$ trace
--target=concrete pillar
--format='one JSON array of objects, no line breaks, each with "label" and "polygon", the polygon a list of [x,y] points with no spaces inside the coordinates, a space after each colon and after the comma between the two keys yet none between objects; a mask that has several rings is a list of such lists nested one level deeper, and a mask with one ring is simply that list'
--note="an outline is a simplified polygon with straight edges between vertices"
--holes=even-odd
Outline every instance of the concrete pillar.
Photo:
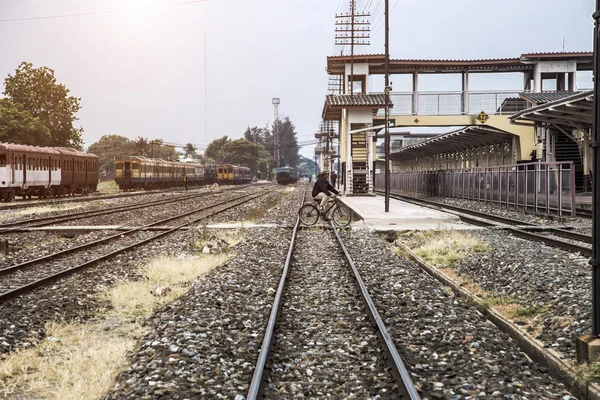
[{"label": "concrete pillar", "polygon": [[538,64],[536,64],[534,68],[534,92],[541,92],[542,90],[542,74],[540,68]]},{"label": "concrete pillar", "polygon": [[468,115],[469,113],[469,75],[468,71],[464,71],[462,74],[462,114],[464,115]]},{"label": "concrete pillar", "polygon": [[572,92],[575,92],[577,89],[576,77],[576,73],[575,72],[571,72],[569,73],[568,74],[568,90]]},{"label": "concrete pillar", "polygon": [[531,83],[532,73],[529,71],[525,71],[523,77],[524,77],[524,81],[523,86],[524,91],[530,91],[531,89]]},{"label": "concrete pillar", "polygon": [[589,130],[585,129],[587,130],[580,131],[583,136],[583,157],[582,157],[584,180],[584,191],[587,192],[591,191],[590,178],[590,172],[591,158],[592,152],[590,151],[589,136]]},{"label": "concrete pillar", "polygon": [[564,73],[557,73],[556,78],[556,83],[557,91],[565,91],[566,89],[566,78]]},{"label": "concrete pillar", "polygon": [[413,95],[412,114],[414,115],[418,115],[419,105],[419,100],[418,94],[419,88],[418,77],[418,73],[414,71],[413,76]]}]

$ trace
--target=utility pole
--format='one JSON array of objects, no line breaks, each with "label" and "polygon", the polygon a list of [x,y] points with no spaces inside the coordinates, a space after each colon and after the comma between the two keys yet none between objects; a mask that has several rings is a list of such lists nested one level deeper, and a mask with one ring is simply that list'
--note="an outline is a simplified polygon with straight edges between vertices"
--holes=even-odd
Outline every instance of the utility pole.
[{"label": "utility pole", "polygon": [[600,338],[600,219],[600,184],[599,186],[600,169],[600,85],[598,81],[600,77],[600,0],[596,0],[596,10],[592,17],[595,19],[594,38],[594,107],[595,113],[594,118],[592,148],[593,154],[593,178],[592,197],[593,211],[592,224],[593,244],[592,257],[590,262],[593,270],[593,335]]},{"label": "utility pole", "polygon": [[594,32],[594,50],[593,67],[594,95],[593,99],[594,119],[592,131],[592,141],[591,145],[593,158],[592,169],[593,180],[592,185],[592,256],[589,262],[592,268],[592,334],[585,334],[578,337],[576,346],[578,363],[590,362],[599,363],[600,337],[600,220],[600,187],[598,183],[600,174],[600,85],[598,81],[600,77],[600,0],[596,0],[596,9],[593,15],[595,21]]},{"label": "utility pole", "polygon": [[356,13],[356,0],[350,0],[350,14],[344,14],[336,15],[335,45],[350,45],[351,59],[350,86],[350,94],[353,94],[353,82],[354,68],[353,64],[354,58],[354,47],[360,45],[370,45],[370,28],[369,13]]},{"label": "utility pole", "polygon": [[207,34],[205,30],[204,37],[204,77],[205,91],[204,95],[205,99],[205,137],[205,143],[206,149],[208,146],[208,91],[207,68]]},{"label": "utility pole", "polygon": [[389,95],[391,90],[389,80],[389,0],[385,0],[385,76],[385,87],[384,91],[385,103],[385,212],[389,212],[390,184],[390,143],[389,120]]},{"label": "utility pole", "polygon": [[274,106],[274,148],[275,168],[279,167],[280,160],[279,137],[278,131],[279,125],[279,120],[278,115],[279,117],[278,109],[280,102],[280,98],[272,98],[272,103]]}]

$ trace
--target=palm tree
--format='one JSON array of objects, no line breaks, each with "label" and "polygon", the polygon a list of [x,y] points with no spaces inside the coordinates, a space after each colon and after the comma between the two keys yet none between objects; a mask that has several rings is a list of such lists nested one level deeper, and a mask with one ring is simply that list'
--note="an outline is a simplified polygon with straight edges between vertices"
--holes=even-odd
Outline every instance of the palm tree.
[{"label": "palm tree", "polygon": [[187,157],[191,157],[195,155],[197,150],[196,146],[193,146],[195,145],[191,143],[187,143],[184,148],[183,150],[185,154]]},{"label": "palm tree", "polygon": [[146,156],[147,156],[149,143],[147,139],[142,137],[139,137],[134,141],[135,155]]}]

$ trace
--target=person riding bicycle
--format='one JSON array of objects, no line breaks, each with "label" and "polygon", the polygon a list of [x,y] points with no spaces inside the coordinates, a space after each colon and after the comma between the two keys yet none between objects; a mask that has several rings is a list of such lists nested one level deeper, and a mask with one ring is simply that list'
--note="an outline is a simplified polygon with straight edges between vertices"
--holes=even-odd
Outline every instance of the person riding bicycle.
[{"label": "person riding bicycle", "polygon": [[332,197],[332,192],[336,194],[340,194],[329,182],[329,171],[322,171],[318,176],[317,180],[316,180],[312,190],[312,195],[313,199],[320,202],[319,210],[322,211],[324,210],[327,203]]}]

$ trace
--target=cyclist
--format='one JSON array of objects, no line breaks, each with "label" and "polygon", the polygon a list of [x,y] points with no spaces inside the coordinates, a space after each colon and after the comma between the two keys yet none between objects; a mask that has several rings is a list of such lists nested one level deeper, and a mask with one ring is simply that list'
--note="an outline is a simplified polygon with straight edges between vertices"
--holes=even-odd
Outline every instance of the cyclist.
[{"label": "cyclist", "polygon": [[333,196],[331,192],[335,193],[336,195],[340,193],[329,183],[329,171],[322,171],[318,176],[313,187],[312,191],[312,195],[314,200],[320,201],[319,211],[323,211],[327,203]]}]

